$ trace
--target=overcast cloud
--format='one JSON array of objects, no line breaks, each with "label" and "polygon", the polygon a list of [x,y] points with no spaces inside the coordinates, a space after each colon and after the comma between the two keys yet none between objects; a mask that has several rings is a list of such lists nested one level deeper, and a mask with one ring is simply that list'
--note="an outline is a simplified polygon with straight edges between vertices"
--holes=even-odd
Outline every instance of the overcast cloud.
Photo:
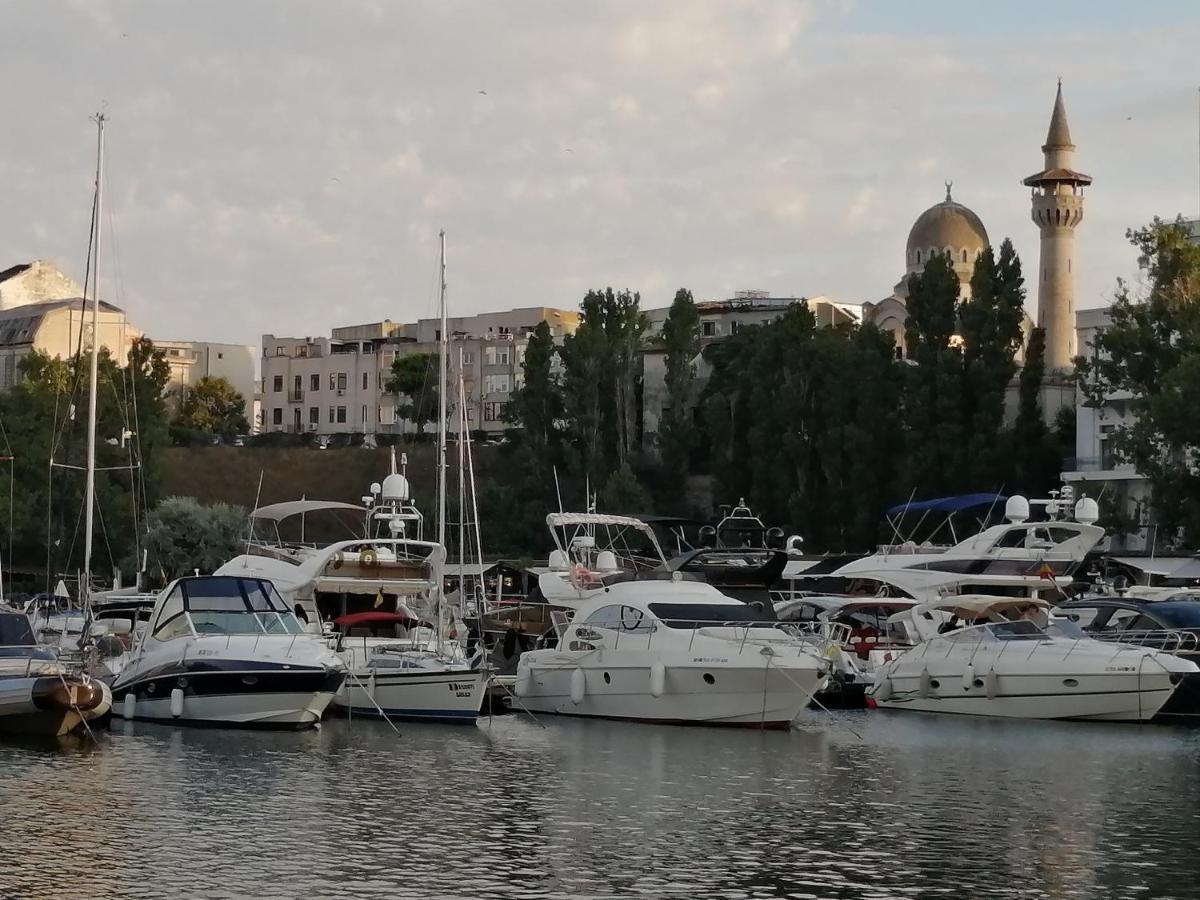
[{"label": "overcast cloud", "polygon": [[588,286],[640,289],[645,306],[665,306],[680,285],[711,299],[745,287],[858,302],[886,296],[902,272],[905,237],[914,218],[954,181],[954,196],[980,214],[994,242],[1011,235],[1029,271],[1036,266],[1037,238],[1020,178],[1038,170],[1057,77],[1062,75],[1079,167],[1094,176],[1079,240],[1079,306],[1103,304],[1117,277],[1137,271],[1123,231],[1153,216],[1196,215],[1200,13],[1189,4],[1041,3],[943,4],[756,2],[287,2],[3,3],[0,56],[4,74],[0,267],[44,257],[82,278],[94,150],[90,113],[103,106],[109,115],[107,180],[112,229],[102,292],[152,336],[258,343],[260,334],[322,334],[337,325],[432,314],[437,229],[449,232],[451,305],[456,314],[530,304],[574,307]]}]

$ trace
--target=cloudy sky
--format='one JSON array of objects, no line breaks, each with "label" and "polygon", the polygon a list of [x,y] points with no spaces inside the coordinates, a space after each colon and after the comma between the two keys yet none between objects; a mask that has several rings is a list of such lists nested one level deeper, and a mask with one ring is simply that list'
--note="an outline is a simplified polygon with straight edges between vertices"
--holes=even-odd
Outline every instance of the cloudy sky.
[{"label": "cloudy sky", "polygon": [[3,140],[0,144],[0,267],[43,257],[82,277],[95,150],[91,112],[109,114],[104,294],[152,336],[258,343],[261,333],[317,335],[338,324],[429,316],[434,308],[437,230],[449,233],[451,311],[462,313],[524,305],[574,306],[590,285],[640,289],[645,306],[664,306],[680,285],[707,299],[749,288],[859,302],[886,295],[902,272],[904,243],[913,219],[954,181],[954,196],[981,215],[994,242],[1011,235],[1029,270],[1036,266],[1037,242],[1021,177],[1038,170],[1057,77],[1062,76],[1079,167],[1095,177],[1080,232],[1079,306],[1101,305],[1118,277],[1136,271],[1124,230],[1156,215],[1197,214],[1200,6],[1183,2],[1008,2],[1003,4],[698,0],[609,2],[103,2],[0,2]]}]

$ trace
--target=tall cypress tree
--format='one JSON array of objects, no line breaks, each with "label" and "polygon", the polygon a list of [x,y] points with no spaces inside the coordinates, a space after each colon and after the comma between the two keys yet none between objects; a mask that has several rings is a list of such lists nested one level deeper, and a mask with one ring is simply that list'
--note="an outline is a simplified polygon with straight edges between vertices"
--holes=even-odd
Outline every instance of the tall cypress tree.
[{"label": "tall cypress tree", "polygon": [[662,329],[662,345],[665,369],[665,392],[662,416],[657,430],[662,468],[662,480],[669,489],[668,493],[677,493],[682,488],[690,467],[691,456],[696,443],[696,429],[694,424],[695,382],[695,362],[700,350],[699,314],[691,292],[681,288],[676,294]]}]

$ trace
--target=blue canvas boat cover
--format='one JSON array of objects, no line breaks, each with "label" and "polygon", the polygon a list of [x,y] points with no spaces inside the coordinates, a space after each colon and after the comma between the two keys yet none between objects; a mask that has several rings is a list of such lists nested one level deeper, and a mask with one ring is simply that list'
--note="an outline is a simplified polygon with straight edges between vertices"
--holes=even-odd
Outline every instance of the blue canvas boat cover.
[{"label": "blue canvas boat cover", "polygon": [[975,493],[963,495],[939,498],[898,505],[888,509],[886,514],[889,518],[907,513],[933,511],[951,513],[979,506],[986,506],[1003,504],[1007,500],[1007,496],[991,493]]}]

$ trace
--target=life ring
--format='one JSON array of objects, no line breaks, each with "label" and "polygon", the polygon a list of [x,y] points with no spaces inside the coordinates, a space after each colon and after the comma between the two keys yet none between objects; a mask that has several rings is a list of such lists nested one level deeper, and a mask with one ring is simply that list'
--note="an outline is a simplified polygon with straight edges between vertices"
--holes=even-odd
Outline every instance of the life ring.
[{"label": "life ring", "polygon": [[572,584],[580,591],[592,589],[598,587],[602,584],[598,573],[590,570],[582,564],[576,564],[572,569],[569,578]]},{"label": "life ring", "polygon": [[373,566],[377,565],[379,560],[378,553],[374,548],[367,548],[360,552],[359,559],[361,564],[369,566]]}]

